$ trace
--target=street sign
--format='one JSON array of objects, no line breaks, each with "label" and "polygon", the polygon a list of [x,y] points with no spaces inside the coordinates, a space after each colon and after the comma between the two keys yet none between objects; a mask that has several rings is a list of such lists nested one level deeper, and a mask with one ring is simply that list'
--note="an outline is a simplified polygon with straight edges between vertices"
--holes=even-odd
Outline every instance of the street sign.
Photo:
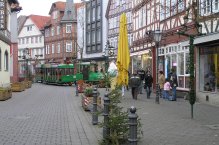
[{"label": "street sign", "polygon": [[6,0],[0,0],[0,30],[5,30],[7,25],[6,24],[7,20],[6,22],[6,14],[7,10],[6,12],[7,9]]}]

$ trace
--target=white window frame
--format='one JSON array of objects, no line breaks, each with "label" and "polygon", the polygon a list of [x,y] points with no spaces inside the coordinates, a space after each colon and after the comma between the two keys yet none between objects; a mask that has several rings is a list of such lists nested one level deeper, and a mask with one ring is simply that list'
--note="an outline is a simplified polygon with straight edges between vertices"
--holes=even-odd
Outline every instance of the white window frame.
[{"label": "white window frame", "polygon": [[66,52],[72,52],[72,42],[66,42]]},{"label": "white window frame", "polygon": [[71,33],[72,28],[72,24],[66,24],[66,33]]},{"label": "white window frame", "polygon": [[52,44],[52,54],[56,53],[55,52],[55,46],[56,45]]}]

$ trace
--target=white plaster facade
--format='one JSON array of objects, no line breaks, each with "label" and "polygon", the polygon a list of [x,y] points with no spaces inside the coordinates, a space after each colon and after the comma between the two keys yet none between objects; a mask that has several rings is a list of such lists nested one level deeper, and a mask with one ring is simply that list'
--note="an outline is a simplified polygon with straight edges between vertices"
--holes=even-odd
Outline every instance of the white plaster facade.
[{"label": "white plaster facade", "polygon": [[[44,54],[44,36],[40,30],[37,26],[31,19],[29,16],[24,24],[19,34],[18,35],[18,56],[20,56],[20,57],[25,55],[30,61],[29,60],[28,66],[29,66],[32,73],[34,73],[34,64],[36,59],[41,60],[43,60],[45,55]],[[25,65],[20,65],[23,63],[19,63],[20,67],[20,75],[22,76],[25,69]],[[24,50],[27,49],[28,49],[28,55],[24,54]],[[19,62],[23,62],[24,61],[23,59],[18,57]],[[41,56],[35,56],[37,55],[43,55]],[[43,63],[43,61],[39,62],[42,63]]]},{"label": "white plaster facade", "polygon": [[[6,11],[7,15],[6,19],[7,25],[5,26],[5,30],[1,30],[0,39],[0,87],[6,87],[10,86],[10,54],[10,23],[11,13],[10,9],[11,9],[8,3],[7,4]],[[8,42],[6,44],[6,41],[2,39],[7,39]]]}]

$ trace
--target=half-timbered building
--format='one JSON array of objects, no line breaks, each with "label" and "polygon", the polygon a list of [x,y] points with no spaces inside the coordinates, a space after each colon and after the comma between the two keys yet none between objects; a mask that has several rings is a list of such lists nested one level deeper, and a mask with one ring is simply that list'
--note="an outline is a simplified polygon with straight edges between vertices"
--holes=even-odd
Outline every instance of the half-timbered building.
[{"label": "half-timbered building", "polygon": [[119,27],[120,21],[120,16],[122,13],[126,13],[127,21],[128,38],[129,46],[133,45],[132,44],[132,33],[131,35],[132,29],[132,0],[109,0],[106,13],[106,17],[108,21],[108,40],[110,44],[110,46],[114,47],[115,51],[115,55],[117,54],[118,44]]},{"label": "half-timbered building", "polygon": [[200,24],[202,24],[202,36],[196,38],[194,42],[196,45],[197,54],[196,61],[196,77],[197,75],[196,84],[197,96],[202,100],[206,101],[206,96],[209,96],[209,102],[215,104],[219,104],[219,1],[217,0],[200,0],[199,3],[199,20]]},{"label": "half-timbered building", "polygon": [[[155,45],[154,41],[150,34],[151,34],[151,32],[157,29],[159,29],[159,0],[133,0],[133,8],[132,12],[133,18],[133,32],[132,30],[133,36],[133,41],[131,50],[132,66],[132,70],[136,70],[140,67],[147,71],[149,71],[153,73],[153,77],[155,78],[156,71],[155,64],[156,64],[155,59],[156,52]],[[155,84],[156,79],[154,79],[154,83]]]}]

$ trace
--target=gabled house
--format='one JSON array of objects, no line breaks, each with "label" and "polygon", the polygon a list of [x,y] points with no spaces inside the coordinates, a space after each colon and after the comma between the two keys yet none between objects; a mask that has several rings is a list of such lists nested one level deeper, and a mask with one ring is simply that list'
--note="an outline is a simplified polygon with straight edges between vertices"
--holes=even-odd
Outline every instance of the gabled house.
[{"label": "gabled house", "polygon": [[53,3],[50,9],[49,14],[51,16],[50,20],[46,25],[44,28],[45,44],[45,59],[46,63],[54,63],[58,64],[63,63],[70,63],[77,58],[77,17],[76,10],[81,4],[76,3],[75,4],[73,0],[67,0],[66,2],[62,2],[58,1]]},{"label": "gabled house", "polygon": [[38,62],[39,63],[44,63],[44,56],[45,58],[44,49],[44,37],[43,32],[42,34],[45,24],[51,19],[47,16],[33,15],[29,15],[23,23],[23,24],[18,31],[18,51],[19,69],[19,73],[21,78],[30,77],[30,76],[35,74],[35,69],[34,69]]},{"label": "gabled house", "polygon": [[13,12],[15,12],[20,11],[21,7],[20,8],[18,0],[5,0],[1,2],[0,8],[1,12],[0,15],[1,19],[0,24],[0,62],[0,87],[6,87],[10,86],[10,71],[11,73],[10,66],[11,60],[10,58],[12,54],[12,51],[10,50],[11,42],[11,16]]}]

